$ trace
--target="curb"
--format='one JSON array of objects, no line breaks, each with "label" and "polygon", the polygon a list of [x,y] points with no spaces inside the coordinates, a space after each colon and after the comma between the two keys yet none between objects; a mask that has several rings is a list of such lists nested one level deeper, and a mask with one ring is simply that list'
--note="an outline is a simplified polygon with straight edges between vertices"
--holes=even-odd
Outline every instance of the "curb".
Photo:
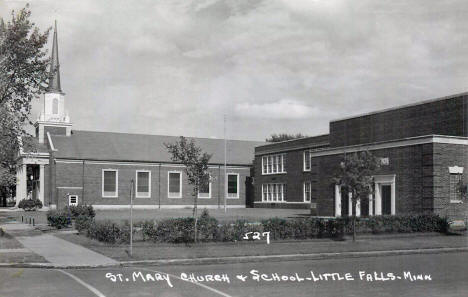
[{"label": "curb", "polygon": [[319,260],[334,259],[355,258],[385,256],[410,255],[415,254],[421,255],[426,254],[451,253],[468,251],[468,247],[456,247],[454,248],[438,248],[418,249],[398,250],[376,251],[333,252],[327,253],[299,254],[275,255],[253,256],[241,256],[219,257],[205,258],[183,259],[170,259],[148,260],[123,261],[118,264],[106,265],[88,265],[76,266],[58,265],[50,263],[0,263],[0,268],[35,268],[52,269],[56,268],[67,269],[108,268],[117,267],[129,267],[137,265],[141,266],[158,265],[156,266],[177,265],[198,265],[221,264],[252,263],[252,262],[273,261],[275,262],[284,261]]}]

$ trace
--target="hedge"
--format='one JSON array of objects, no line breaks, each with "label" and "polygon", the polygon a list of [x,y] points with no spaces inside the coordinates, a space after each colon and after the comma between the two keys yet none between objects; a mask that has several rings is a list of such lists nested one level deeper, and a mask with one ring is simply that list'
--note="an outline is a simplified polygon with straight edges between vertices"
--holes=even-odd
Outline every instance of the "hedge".
[{"label": "hedge", "polygon": [[25,210],[26,211],[33,211],[37,209],[37,208],[41,209],[43,206],[42,202],[38,199],[22,199],[18,204],[18,208],[21,208]]},{"label": "hedge", "polygon": [[[247,232],[270,232],[270,240],[296,240],[318,238],[339,238],[346,234],[352,233],[352,218],[311,218],[291,219],[273,218],[254,223],[243,220],[239,220],[232,222],[219,223],[216,219],[204,213],[198,221],[198,240],[204,242],[230,242],[241,241]],[[378,216],[367,218],[357,218],[356,227],[357,233],[395,233],[424,232],[445,232],[447,228],[447,220],[435,215],[411,215],[406,216]],[[146,221],[136,224],[134,230],[139,229],[143,240],[148,240],[158,243],[189,243],[194,241],[194,217],[174,218],[157,221]],[[75,223],[77,228],[87,229],[87,237],[108,243],[129,242],[130,228],[128,222],[122,226],[108,221],[96,222],[79,218]]]},{"label": "hedge", "polygon": [[80,231],[88,229],[95,216],[95,211],[91,205],[80,205],[76,206],[67,206],[60,210],[49,210],[47,213],[47,218],[49,225],[58,229],[65,228],[72,224],[72,220],[75,220],[75,228]]},{"label": "hedge", "polygon": [[71,225],[71,217],[69,213],[69,212],[61,210],[62,211],[53,210],[49,210],[47,213],[47,220],[49,225],[58,229],[65,228]]}]

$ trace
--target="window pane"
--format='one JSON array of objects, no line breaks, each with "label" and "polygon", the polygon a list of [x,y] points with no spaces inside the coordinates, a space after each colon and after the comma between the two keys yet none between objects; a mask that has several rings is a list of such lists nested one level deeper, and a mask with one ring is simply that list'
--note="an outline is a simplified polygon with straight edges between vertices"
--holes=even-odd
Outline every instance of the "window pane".
[{"label": "window pane", "polygon": [[267,162],[267,157],[262,157],[263,167],[263,173],[267,173],[267,166],[268,160]]},{"label": "window pane", "polygon": [[104,192],[116,192],[116,171],[104,171]]},{"label": "window pane", "polygon": [[138,172],[137,175],[137,192],[140,193],[148,193],[149,191],[149,172]]},{"label": "window pane", "polygon": [[311,161],[310,156],[310,152],[308,151],[304,151],[304,170],[310,170]]},{"label": "window pane", "polygon": [[172,193],[180,193],[180,173],[169,173],[169,192]]},{"label": "window pane", "polygon": [[203,183],[199,185],[199,193],[202,193],[209,194],[209,181],[207,181],[203,182]]},{"label": "window pane", "polygon": [[459,183],[461,179],[461,174],[450,174],[450,181],[449,179],[450,185],[450,200],[452,201],[456,201],[461,200],[461,195],[459,187]]},{"label": "window pane", "polygon": [[231,175],[233,174],[229,175],[228,176],[228,194],[237,194],[238,192],[237,177],[239,176],[235,175]]},{"label": "window pane", "polygon": [[59,99],[55,98],[53,100],[53,114],[58,114],[58,100]]}]

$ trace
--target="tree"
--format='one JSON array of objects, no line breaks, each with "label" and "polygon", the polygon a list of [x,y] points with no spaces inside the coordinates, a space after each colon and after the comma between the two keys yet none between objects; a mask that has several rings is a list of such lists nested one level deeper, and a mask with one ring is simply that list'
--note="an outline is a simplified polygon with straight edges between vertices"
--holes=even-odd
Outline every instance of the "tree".
[{"label": "tree", "polygon": [[194,198],[194,206],[193,210],[194,222],[194,241],[197,242],[197,232],[198,216],[197,212],[198,200],[198,193],[201,186],[210,183],[210,178],[208,170],[208,163],[212,155],[202,152],[201,148],[195,145],[193,140],[188,141],[186,138],[181,136],[179,140],[173,144],[164,144],[171,156],[171,161],[182,163],[185,167],[184,171],[187,176],[189,184],[193,186],[192,194]]},{"label": "tree", "polygon": [[[342,187],[344,187],[351,193],[352,209],[355,210],[357,202],[368,197],[369,195],[373,193],[373,176],[380,165],[379,159],[374,156],[373,154],[368,151],[362,151],[364,152],[349,154],[345,154],[342,162],[340,163],[339,170],[334,179],[334,182]],[[356,216],[354,213],[353,218],[353,241],[355,241],[356,235]]]},{"label": "tree", "polygon": [[269,139],[268,137],[265,141],[268,142],[279,142],[283,141],[290,140],[307,137],[307,136],[300,133],[294,134],[296,135],[292,134],[281,133],[279,134],[272,134]]},{"label": "tree", "polygon": [[11,183],[14,178],[16,155],[21,145],[24,145],[25,139],[28,135],[24,128],[25,124],[31,123],[28,117],[31,109],[31,101],[43,91],[48,77],[47,68],[48,64],[47,51],[43,48],[47,43],[49,29],[41,33],[38,27],[29,20],[31,13],[28,6],[17,12],[12,11],[11,20],[7,22],[2,18],[0,22],[0,168],[3,172],[0,182],[1,192],[8,192],[4,187],[11,187]]}]

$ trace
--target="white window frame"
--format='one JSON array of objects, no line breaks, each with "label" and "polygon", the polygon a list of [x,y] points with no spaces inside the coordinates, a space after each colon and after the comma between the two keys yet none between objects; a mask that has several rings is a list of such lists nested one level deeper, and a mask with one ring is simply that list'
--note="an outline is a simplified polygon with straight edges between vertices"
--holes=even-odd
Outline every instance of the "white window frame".
[{"label": "white window frame", "polygon": [[[79,204],[79,200],[77,199],[79,199],[78,195],[68,195],[68,205],[70,206],[74,205],[72,206],[77,206]],[[71,200],[72,197],[75,197],[76,199],[76,203],[73,203],[72,205]]]},{"label": "white window frame", "polygon": [[[312,188],[312,183],[309,181],[305,181],[303,184],[303,196],[304,202],[308,202],[307,203],[311,202],[312,194],[311,196]],[[309,193],[308,191],[309,197],[307,197],[306,186],[307,183],[309,186]]]},{"label": "white window frame", "polygon": [[[200,196],[201,193],[200,193],[198,188],[198,192],[197,195],[199,199],[211,199],[212,193],[212,189],[211,174],[209,177],[209,189],[208,196]],[[205,194],[207,193],[202,193]]]},{"label": "white window frame", "polygon": [[[135,181],[136,179],[135,188],[135,197],[138,198],[151,198],[151,171],[149,170],[136,170],[135,176],[136,175]],[[138,173],[140,173],[141,172],[148,173],[148,191],[147,193],[143,192],[138,192]]]},{"label": "white window frame", "polygon": [[262,175],[287,174],[285,173],[287,173],[285,169],[285,162],[284,162],[286,154],[284,153],[280,153],[282,154],[275,154],[262,156]]},{"label": "white window frame", "polygon": [[285,197],[285,192],[286,184],[284,183],[265,183],[267,184],[262,184],[262,202],[273,203],[282,203],[286,202]]},{"label": "white window frame", "polygon": [[[233,173],[227,173],[227,188],[226,186],[227,192],[227,198],[230,199],[239,199],[240,186],[239,181],[239,173],[235,173],[231,172]],[[229,175],[236,175],[237,177],[237,194],[236,192],[235,197],[233,193],[231,193],[232,197],[228,192],[229,187],[228,185],[229,179]]]},{"label": "white window frame", "polygon": [[[178,199],[182,198],[182,182],[183,176],[182,171],[168,171],[167,192],[168,199],[169,198],[174,198]],[[170,174],[173,173],[178,173],[180,176],[179,189],[180,191],[178,195],[177,196],[173,195],[171,195],[170,188]]]},{"label": "white window frame", "polygon": [[[303,171],[311,171],[311,155],[309,150],[305,150],[304,152],[303,150]],[[306,165],[306,154],[308,154],[309,158],[308,157],[309,165],[308,163],[309,167],[307,169]]]},{"label": "white window frame", "polygon": [[[105,198],[117,198],[118,196],[118,175],[118,170],[116,169],[102,169],[102,197]],[[116,183],[115,182],[116,187],[115,194],[113,195],[105,195],[104,186],[104,172],[116,172],[116,177],[115,175]]]}]

